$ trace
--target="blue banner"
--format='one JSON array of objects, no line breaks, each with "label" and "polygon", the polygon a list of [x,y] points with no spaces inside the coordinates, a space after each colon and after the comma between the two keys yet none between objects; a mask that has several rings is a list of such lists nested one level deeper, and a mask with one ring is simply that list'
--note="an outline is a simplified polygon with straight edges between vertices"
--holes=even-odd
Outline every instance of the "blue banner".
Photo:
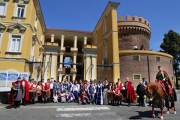
[{"label": "blue banner", "polygon": [[0,71],[0,80],[2,81],[6,81],[7,79],[7,71]]}]

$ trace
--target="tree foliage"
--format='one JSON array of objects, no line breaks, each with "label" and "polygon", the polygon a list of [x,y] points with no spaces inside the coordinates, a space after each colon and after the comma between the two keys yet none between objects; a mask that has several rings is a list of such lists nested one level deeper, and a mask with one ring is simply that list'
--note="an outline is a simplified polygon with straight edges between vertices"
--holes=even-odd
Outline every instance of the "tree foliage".
[{"label": "tree foliage", "polygon": [[170,31],[166,34],[164,36],[163,42],[160,46],[161,50],[162,48],[161,52],[164,52],[169,54],[173,56],[173,64],[174,72],[176,76],[177,79],[178,75],[179,68],[180,56],[180,35],[176,32],[172,31],[174,30],[168,30]]}]

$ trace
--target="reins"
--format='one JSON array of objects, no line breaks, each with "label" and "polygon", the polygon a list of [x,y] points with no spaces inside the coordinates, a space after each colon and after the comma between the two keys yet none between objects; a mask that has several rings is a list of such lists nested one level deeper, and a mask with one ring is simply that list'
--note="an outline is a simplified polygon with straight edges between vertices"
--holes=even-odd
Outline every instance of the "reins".
[{"label": "reins", "polygon": [[[157,94],[159,92],[156,92],[156,94],[152,97],[150,98],[151,102]],[[160,89],[158,87],[158,90],[157,91]]]}]

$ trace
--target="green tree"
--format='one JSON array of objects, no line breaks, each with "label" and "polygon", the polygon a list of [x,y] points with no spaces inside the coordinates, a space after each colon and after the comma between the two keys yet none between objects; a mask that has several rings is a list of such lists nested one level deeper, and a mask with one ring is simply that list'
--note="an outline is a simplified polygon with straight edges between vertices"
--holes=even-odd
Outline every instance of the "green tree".
[{"label": "green tree", "polygon": [[[173,56],[173,65],[174,71],[176,78],[177,81],[178,79],[177,80],[179,67],[180,57],[180,35],[176,32],[172,31],[174,30],[169,30],[169,32],[168,33],[164,35],[163,43],[160,46],[162,50],[160,51],[163,52],[167,53]],[[178,88],[178,80],[176,83],[176,87]]]}]

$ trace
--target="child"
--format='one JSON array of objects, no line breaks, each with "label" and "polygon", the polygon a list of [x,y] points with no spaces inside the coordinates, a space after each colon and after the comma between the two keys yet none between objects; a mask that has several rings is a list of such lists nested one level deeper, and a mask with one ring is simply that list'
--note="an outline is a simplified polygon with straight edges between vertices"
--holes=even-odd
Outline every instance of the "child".
[{"label": "child", "polygon": [[80,97],[81,97],[82,104],[85,105],[83,104],[88,104],[89,103],[89,99],[85,91],[83,91]]},{"label": "child", "polygon": [[66,95],[65,91],[62,91],[61,94],[61,103],[65,103],[66,101]]},{"label": "child", "polygon": [[58,91],[55,91],[55,92],[53,96],[53,102],[56,103],[58,102]]},{"label": "child", "polygon": [[67,103],[72,102],[72,97],[73,97],[71,93],[70,92],[69,90],[66,95],[66,101]]}]

